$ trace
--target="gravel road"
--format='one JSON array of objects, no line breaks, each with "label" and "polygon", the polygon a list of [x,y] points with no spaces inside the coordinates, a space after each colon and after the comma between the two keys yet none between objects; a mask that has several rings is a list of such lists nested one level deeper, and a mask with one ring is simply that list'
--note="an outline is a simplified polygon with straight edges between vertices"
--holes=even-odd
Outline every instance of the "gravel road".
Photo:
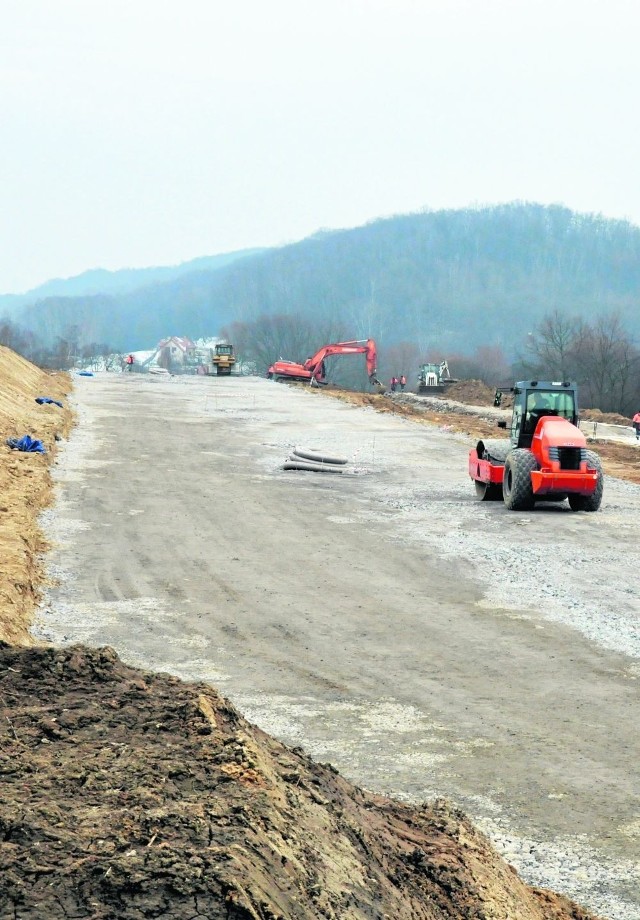
[{"label": "gravel road", "polygon": [[[57,463],[58,503],[44,518],[54,548],[49,565],[56,583],[45,599],[33,632],[59,644],[113,645],[126,662],[213,683],[255,723],[291,745],[300,744],[319,760],[331,761],[353,782],[412,802],[443,794],[463,807],[528,881],[560,890],[611,920],[640,920],[640,746],[639,742],[640,606],[633,579],[639,565],[637,537],[640,487],[610,479],[599,514],[576,514],[553,504],[530,513],[510,513],[500,504],[478,504],[466,472],[467,443],[462,436],[337,401],[320,394],[252,378],[149,377],[107,374],[77,379],[79,426]],[[281,470],[290,448],[300,444],[350,457],[342,476]]]}]

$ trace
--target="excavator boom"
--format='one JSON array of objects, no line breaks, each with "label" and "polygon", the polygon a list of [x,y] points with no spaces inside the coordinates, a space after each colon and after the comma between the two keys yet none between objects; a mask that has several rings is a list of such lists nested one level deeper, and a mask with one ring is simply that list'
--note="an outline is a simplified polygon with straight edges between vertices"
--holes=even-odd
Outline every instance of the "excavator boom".
[{"label": "excavator boom", "polygon": [[377,348],[373,339],[366,339],[328,344],[323,346],[302,364],[286,361],[277,361],[269,368],[268,377],[279,380],[292,380],[307,381],[318,384],[324,382],[325,376],[324,359],[333,355],[364,354],[369,378],[372,385],[378,384],[377,375]]},{"label": "excavator boom", "polygon": [[[322,346],[313,356],[305,361],[304,367],[308,370],[319,380],[324,378],[322,363],[326,357],[339,354],[365,354],[367,370],[369,377],[375,377],[377,369],[377,351],[375,343],[372,339],[335,343]],[[322,376],[317,376],[320,371]]]}]

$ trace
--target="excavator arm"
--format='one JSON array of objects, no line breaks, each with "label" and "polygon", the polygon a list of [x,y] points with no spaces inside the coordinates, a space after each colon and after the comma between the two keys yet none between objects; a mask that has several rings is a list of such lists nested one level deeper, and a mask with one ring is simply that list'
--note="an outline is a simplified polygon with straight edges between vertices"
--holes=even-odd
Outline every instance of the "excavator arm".
[{"label": "excavator arm", "polygon": [[365,354],[367,370],[371,384],[379,384],[377,377],[377,352],[376,345],[373,339],[328,344],[322,347],[311,357],[305,361],[304,367],[316,381],[321,382],[325,376],[324,359],[332,355],[353,354]]},{"label": "excavator arm", "polygon": [[309,382],[316,385],[324,382],[326,370],[324,362],[325,358],[333,355],[364,354],[370,382],[372,386],[380,386],[380,382],[377,377],[377,348],[373,339],[362,340],[334,343],[322,346],[314,355],[310,357],[302,364],[280,359],[270,366],[267,375],[271,379],[278,381],[294,381]]}]

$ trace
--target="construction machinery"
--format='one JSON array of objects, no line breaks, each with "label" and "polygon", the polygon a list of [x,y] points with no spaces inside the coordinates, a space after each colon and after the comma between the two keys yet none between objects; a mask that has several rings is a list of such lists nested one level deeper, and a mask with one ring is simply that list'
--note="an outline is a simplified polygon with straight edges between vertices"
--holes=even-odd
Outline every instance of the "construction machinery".
[{"label": "construction machinery", "polygon": [[215,371],[218,376],[230,375],[236,360],[234,353],[234,349],[232,345],[228,343],[217,343],[212,350],[211,359],[212,365]]},{"label": "construction machinery", "polygon": [[[568,501],[572,511],[598,511],[602,500],[604,480],[600,459],[597,454],[587,449],[585,436],[579,429],[577,390],[575,383],[530,380],[518,382],[513,387],[498,387],[493,405],[500,406],[503,393],[512,393],[514,400],[509,439],[481,439],[469,454],[469,473],[474,483],[479,500],[502,500],[509,510],[531,510],[538,501]],[[498,421],[498,427],[507,428],[507,421]]]},{"label": "construction machinery", "polygon": [[381,386],[380,382],[377,377],[377,348],[373,339],[364,340],[341,342],[324,345],[312,356],[306,359],[303,364],[282,360],[275,361],[268,369],[267,377],[276,381],[297,381],[306,382],[318,386],[326,382],[326,372],[325,359],[331,355],[365,354],[367,372],[372,386]]},{"label": "construction machinery", "polygon": [[429,363],[421,365],[419,368],[417,393],[425,395],[443,392],[448,384],[455,382],[454,378],[450,378],[450,373],[447,361],[445,360],[439,364]]}]

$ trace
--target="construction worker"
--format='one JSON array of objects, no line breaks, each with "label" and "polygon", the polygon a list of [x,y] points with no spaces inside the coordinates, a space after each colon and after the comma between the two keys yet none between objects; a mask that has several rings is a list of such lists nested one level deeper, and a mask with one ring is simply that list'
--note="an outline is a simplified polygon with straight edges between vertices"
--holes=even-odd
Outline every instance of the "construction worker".
[{"label": "construction worker", "polygon": [[390,388],[391,392],[395,392],[397,387],[398,380],[394,375],[390,380]]},{"label": "construction worker", "polygon": [[640,410],[634,416],[632,421],[636,436],[636,441],[640,440]]},{"label": "construction worker", "polygon": [[527,405],[525,425],[524,430],[533,433],[540,418],[547,414],[556,414],[551,407],[551,395],[542,391],[529,393],[527,400]]},{"label": "construction worker", "polygon": [[542,391],[538,391],[529,395],[528,400],[528,410],[540,413],[544,410],[552,410],[552,400],[550,394]]},{"label": "construction worker", "polygon": [[400,387],[401,391],[404,391],[406,384],[406,375],[402,374],[399,379]]}]

